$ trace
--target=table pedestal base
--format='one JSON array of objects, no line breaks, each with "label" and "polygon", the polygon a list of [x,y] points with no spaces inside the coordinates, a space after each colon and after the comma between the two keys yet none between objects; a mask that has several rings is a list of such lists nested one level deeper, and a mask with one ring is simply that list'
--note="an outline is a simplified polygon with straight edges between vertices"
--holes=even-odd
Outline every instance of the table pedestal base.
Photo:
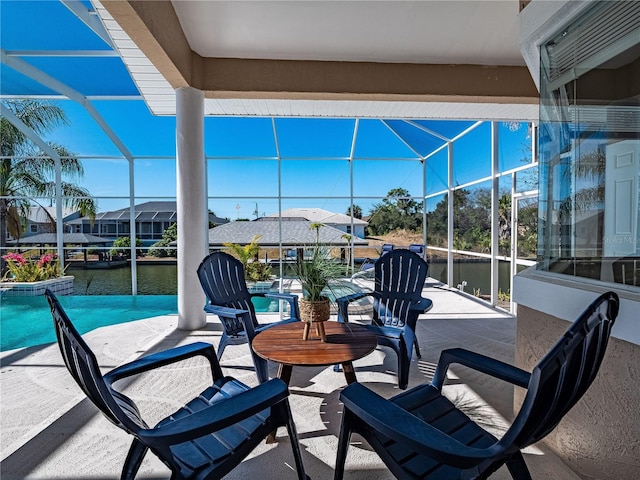
[{"label": "table pedestal base", "polygon": [[324,325],[324,322],[305,322],[303,333],[303,340],[308,340],[310,332],[312,326],[315,326],[316,334],[320,337],[323,342],[326,342],[326,337]]}]

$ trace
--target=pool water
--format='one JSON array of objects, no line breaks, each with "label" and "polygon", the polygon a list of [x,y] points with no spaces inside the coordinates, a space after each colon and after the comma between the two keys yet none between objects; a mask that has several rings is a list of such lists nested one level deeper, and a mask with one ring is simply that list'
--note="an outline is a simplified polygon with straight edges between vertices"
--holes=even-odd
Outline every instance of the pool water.
[{"label": "pool water", "polygon": [[[157,295],[133,296],[117,295],[115,296],[58,296],[60,302],[81,335],[100,327],[118,324],[156,316],[177,313],[177,295]],[[48,304],[44,296],[26,297],[13,297],[5,296],[0,298],[0,351],[15,349],[56,342],[56,337]]]},{"label": "pool water", "polygon": [[[58,296],[63,307],[79,332],[83,334],[100,327],[118,324],[157,316],[177,313],[177,295],[90,295],[86,295]],[[0,351],[3,351],[56,342],[56,337],[48,304],[44,296],[29,297],[0,296]],[[256,312],[263,313],[278,312],[280,301],[261,297],[253,297]],[[360,291],[347,281],[336,283],[328,294],[332,299]]]}]

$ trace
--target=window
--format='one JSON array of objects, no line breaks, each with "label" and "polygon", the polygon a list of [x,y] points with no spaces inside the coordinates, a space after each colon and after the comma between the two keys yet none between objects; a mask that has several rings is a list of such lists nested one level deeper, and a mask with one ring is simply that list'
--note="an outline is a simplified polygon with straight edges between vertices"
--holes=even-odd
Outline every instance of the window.
[{"label": "window", "polygon": [[640,233],[639,210],[640,158],[640,40],[636,34],[640,24],[640,2],[594,2],[594,7],[541,47],[540,154],[539,269],[609,282],[639,285]]}]

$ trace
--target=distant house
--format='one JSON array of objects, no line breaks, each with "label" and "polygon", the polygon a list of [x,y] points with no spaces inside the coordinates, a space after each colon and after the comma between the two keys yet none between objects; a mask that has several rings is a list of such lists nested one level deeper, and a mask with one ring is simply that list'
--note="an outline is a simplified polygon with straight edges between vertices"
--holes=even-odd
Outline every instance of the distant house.
[{"label": "distant house", "polygon": [[[310,227],[313,222],[302,219],[294,219],[290,218],[284,221],[281,229],[278,223],[272,216],[252,221],[235,221],[209,230],[209,246],[215,248],[221,248],[227,243],[234,243],[242,245],[249,244],[255,236],[260,235],[258,243],[263,247],[276,247],[280,245],[289,248],[300,248],[311,245],[317,240],[324,245],[330,246],[349,247],[349,242],[343,236],[343,231],[329,226],[317,230]],[[367,242],[354,237],[352,242],[358,246],[366,246]]]},{"label": "distant house", "polygon": [[[56,207],[31,206],[26,221],[26,228],[22,236],[25,237],[47,233],[55,232],[56,211]],[[63,207],[62,211],[63,225],[80,217],[79,212]],[[10,241],[15,239],[9,238]]]},{"label": "distant house", "polygon": [[[175,201],[150,201],[135,206],[135,236],[148,246],[160,240],[164,231],[177,221],[177,206]],[[70,232],[91,234],[101,237],[115,238],[130,235],[130,208],[125,208],[114,211],[97,213],[93,225],[88,217],[79,218],[67,223]],[[209,218],[210,224],[217,226],[228,222],[228,220],[220,218],[210,213]]]},{"label": "distant house", "polygon": [[292,208],[283,211],[280,215],[276,213],[263,218],[275,218],[282,217],[283,220],[306,220],[313,223],[320,223],[337,229],[345,233],[353,235],[359,238],[365,238],[365,228],[369,223],[365,221],[345,214],[335,213],[319,208]]}]

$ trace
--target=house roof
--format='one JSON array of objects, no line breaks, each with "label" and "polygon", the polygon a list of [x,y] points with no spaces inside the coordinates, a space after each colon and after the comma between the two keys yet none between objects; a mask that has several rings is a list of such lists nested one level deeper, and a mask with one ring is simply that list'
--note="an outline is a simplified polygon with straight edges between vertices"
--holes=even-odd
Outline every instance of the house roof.
[{"label": "house roof", "polygon": [[[328,224],[336,224],[351,225],[352,217],[345,214],[336,213],[319,208],[291,208],[281,212],[280,215],[276,213],[268,215],[267,217],[297,218],[305,219],[311,222],[314,222]],[[368,222],[353,217],[353,223],[357,225],[366,225]]]},{"label": "house roof", "polygon": [[[136,220],[141,221],[162,221],[173,222],[177,221],[177,205],[176,201],[151,201],[135,205]],[[113,211],[101,212],[96,214],[95,220],[128,220],[129,216],[129,207]],[[223,218],[218,217],[210,213],[208,217],[210,222],[217,226],[228,222],[228,220]],[[82,219],[86,220],[88,217],[83,218],[67,222],[69,224],[75,224],[82,223]]]},{"label": "house roof", "polygon": [[[209,246],[222,247],[224,243],[249,244],[256,235],[262,235],[258,242],[262,246],[280,246],[280,232],[278,222],[266,221],[234,221],[216,227],[209,230]],[[288,247],[302,247],[316,243],[316,230],[310,227],[312,222],[304,220],[300,221],[294,221],[282,222],[282,245]],[[326,225],[318,230],[318,239],[321,244],[333,246],[348,246],[349,242],[344,237],[344,232]],[[354,236],[352,238],[355,245],[368,245],[366,241]]]},{"label": "house roof", "polygon": [[[83,233],[63,233],[63,244],[95,245],[104,244],[112,242],[115,239],[109,238],[105,238]],[[57,242],[57,233],[43,233],[22,238],[17,242],[9,242],[12,243],[39,245],[55,245]]]},{"label": "house roof", "polygon": [[[324,219],[321,223],[330,224],[351,224],[352,217],[348,215],[340,213],[335,213]],[[369,223],[363,220],[353,217],[353,225],[366,225]]]},{"label": "house roof", "polygon": [[[28,220],[35,223],[49,223],[51,218],[55,220],[57,214],[55,206],[51,207],[35,206],[31,206],[29,210]],[[75,213],[77,211],[69,208],[63,207],[62,211],[62,215],[63,219]]]}]

